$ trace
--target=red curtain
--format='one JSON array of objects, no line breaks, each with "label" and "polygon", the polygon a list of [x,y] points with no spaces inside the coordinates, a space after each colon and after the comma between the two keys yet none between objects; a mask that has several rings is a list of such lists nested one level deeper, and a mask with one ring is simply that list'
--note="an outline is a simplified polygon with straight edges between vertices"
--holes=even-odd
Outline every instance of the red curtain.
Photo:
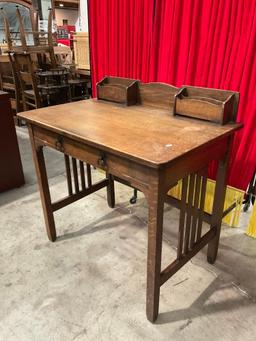
[{"label": "red curtain", "polygon": [[180,86],[185,84],[240,91],[240,102],[237,120],[245,124],[243,130],[236,134],[231,160],[229,184],[238,188],[245,189],[256,167],[256,34],[256,1],[252,0],[148,0],[89,0],[90,36],[93,84],[106,75],[112,75],[136,78],[146,81],[160,81]]},{"label": "red curtain", "polygon": [[89,25],[92,73],[93,90],[95,94],[95,84],[106,75],[140,79],[146,82],[149,80],[150,52],[150,48],[152,39],[154,0],[89,0]]}]

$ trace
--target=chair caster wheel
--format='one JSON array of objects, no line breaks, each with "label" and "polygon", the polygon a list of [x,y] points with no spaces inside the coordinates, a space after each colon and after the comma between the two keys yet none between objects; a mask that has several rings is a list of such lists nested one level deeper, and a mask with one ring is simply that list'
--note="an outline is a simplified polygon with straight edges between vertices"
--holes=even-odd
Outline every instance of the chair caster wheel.
[{"label": "chair caster wheel", "polygon": [[130,204],[135,204],[137,200],[137,198],[133,196],[130,200]]},{"label": "chair caster wheel", "polygon": [[243,212],[247,212],[249,208],[250,204],[251,203],[246,203],[243,208]]}]

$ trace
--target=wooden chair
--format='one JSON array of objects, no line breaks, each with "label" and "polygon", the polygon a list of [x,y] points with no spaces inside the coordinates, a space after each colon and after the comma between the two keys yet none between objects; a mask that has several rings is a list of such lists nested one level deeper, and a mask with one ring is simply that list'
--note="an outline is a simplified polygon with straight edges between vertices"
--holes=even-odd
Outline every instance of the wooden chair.
[{"label": "wooden chair", "polygon": [[54,53],[58,64],[64,67],[69,68],[73,68],[75,65],[73,61],[73,56],[71,48],[67,46],[54,46]]},{"label": "wooden chair", "polygon": [[[48,28],[47,32],[41,31],[39,30],[38,17],[38,13],[34,11],[30,11],[30,14],[32,31],[25,31],[24,25],[22,17],[18,8],[17,7],[16,13],[19,24],[20,34],[20,45],[15,45],[13,39],[8,19],[6,15],[2,9],[2,14],[4,21],[6,39],[8,47],[8,51],[14,53],[24,53],[37,55],[39,64],[43,65],[45,62],[45,56],[48,55],[50,62],[50,68],[56,68],[57,65],[56,60],[54,53],[54,41],[52,31],[53,18],[52,9],[49,10],[48,23]],[[34,45],[27,45],[27,35],[32,34]]]},{"label": "wooden chair", "polygon": [[31,58],[31,54],[26,54],[14,53],[13,58],[17,72],[17,73],[21,87],[21,91],[22,95],[24,111],[28,110],[42,107],[42,100],[38,90],[36,78],[35,73],[35,66]]},{"label": "wooden chair", "polygon": [[88,86],[89,81],[87,80],[80,79],[76,78],[77,79],[70,79],[68,82],[70,87],[70,91],[71,101],[83,100],[84,99],[89,99],[90,97]]},{"label": "wooden chair", "polygon": [[70,86],[70,91],[71,101],[75,101],[84,99],[88,99],[90,97],[88,87],[88,85],[90,81],[86,79],[81,79],[79,75],[75,72],[75,65],[73,61],[73,56],[71,48],[67,46],[55,46],[54,48],[54,52],[56,57],[57,63],[63,67],[69,69],[70,73],[70,78],[68,82]]},{"label": "wooden chair", "polygon": [[36,72],[38,83],[38,88],[42,98],[44,99],[44,103],[48,106],[53,105],[65,103],[71,101],[71,97],[69,81],[69,77],[70,71],[63,67],[58,67],[58,68],[45,71],[39,70]]},{"label": "wooden chair", "polygon": [[[7,54],[4,55],[0,55],[0,89],[9,93],[10,94],[11,106],[12,110],[15,114],[22,111],[23,110],[22,101],[21,90],[18,77],[15,68],[14,64],[11,59],[11,56]],[[19,121],[16,122],[19,124]]]},{"label": "wooden chair", "polygon": [[74,68],[70,68],[70,77],[69,81],[71,97],[71,101],[75,101],[79,100],[88,99],[90,98],[89,89],[90,80],[89,79],[81,78],[80,75],[76,73],[76,69],[73,67]]},{"label": "wooden chair", "polygon": [[8,48],[8,47],[7,43],[0,43],[0,55],[7,54]]}]

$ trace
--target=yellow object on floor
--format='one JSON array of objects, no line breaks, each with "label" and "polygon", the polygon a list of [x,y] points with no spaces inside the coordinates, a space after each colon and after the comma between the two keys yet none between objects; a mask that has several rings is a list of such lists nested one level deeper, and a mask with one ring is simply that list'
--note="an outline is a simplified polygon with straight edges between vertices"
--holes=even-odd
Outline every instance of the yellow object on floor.
[{"label": "yellow object on floor", "polygon": [[246,234],[254,238],[256,238],[256,204],[254,204],[252,215],[251,215],[248,227],[247,226]]},{"label": "yellow object on floor", "polygon": [[[224,211],[230,207],[231,205],[236,204],[235,208],[228,214],[224,218],[222,222],[232,227],[237,227],[238,225],[244,195],[243,191],[230,186],[227,186],[226,196],[224,206]],[[212,180],[208,179],[207,182],[205,202],[204,211],[210,214],[212,213],[212,209],[214,197],[215,186],[216,182]],[[180,200],[181,198],[181,192],[182,188],[181,181],[179,181],[178,184],[169,191],[168,194]],[[256,228],[255,230],[255,237],[256,235]],[[255,216],[256,219],[256,213]]]}]

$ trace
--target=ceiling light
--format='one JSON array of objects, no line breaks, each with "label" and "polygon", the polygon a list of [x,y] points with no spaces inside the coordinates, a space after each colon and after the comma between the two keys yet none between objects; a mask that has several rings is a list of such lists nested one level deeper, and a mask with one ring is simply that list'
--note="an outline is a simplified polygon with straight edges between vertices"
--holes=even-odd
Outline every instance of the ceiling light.
[{"label": "ceiling light", "polygon": [[64,7],[64,4],[60,3],[59,6],[60,7]]}]

